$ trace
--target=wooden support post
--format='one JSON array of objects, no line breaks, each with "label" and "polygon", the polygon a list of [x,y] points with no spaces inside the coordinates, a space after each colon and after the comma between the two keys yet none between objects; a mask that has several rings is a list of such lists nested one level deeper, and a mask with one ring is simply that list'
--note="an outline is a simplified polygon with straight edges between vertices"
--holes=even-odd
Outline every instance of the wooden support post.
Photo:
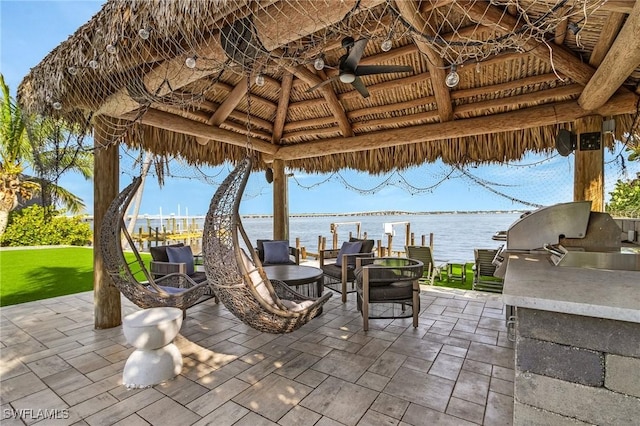
[{"label": "wooden support post", "polygon": [[412,232],[411,231],[410,238],[410,245],[415,245],[415,234]]},{"label": "wooden support post", "polygon": [[[604,157],[602,127],[602,117],[598,115],[580,119],[574,122],[575,133],[577,134],[575,157],[574,184],[574,201],[592,201],[591,210],[600,212],[604,211]],[[599,147],[595,149],[594,144],[599,143]]]},{"label": "wooden support post", "polygon": [[426,235],[423,234],[421,237],[421,246],[425,246],[426,244]]},{"label": "wooden support post", "polygon": [[94,128],[94,182],[94,235],[93,240],[94,254],[93,258],[94,268],[94,325],[96,329],[103,329],[121,326],[121,303],[119,290],[115,287],[104,266],[100,243],[100,232],[103,218],[111,203],[119,193],[119,158],[118,145],[112,145],[105,148],[110,141],[108,137],[109,133],[108,126],[97,119]]},{"label": "wooden support post", "polygon": [[406,245],[410,245],[411,239],[411,235],[412,235],[410,231],[410,223],[407,223],[406,225],[405,244]]},{"label": "wooden support post", "polygon": [[393,234],[388,234],[388,246],[387,244],[388,250],[388,255],[391,256],[392,254]]},{"label": "wooden support post", "polygon": [[434,235],[435,234],[431,233],[429,235],[429,246],[433,252],[434,240]]},{"label": "wooden support post", "polygon": [[285,173],[285,165],[284,161],[276,159],[272,164],[273,174],[273,222],[273,238],[277,240],[289,240],[288,198],[288,192],[287,177]]}]

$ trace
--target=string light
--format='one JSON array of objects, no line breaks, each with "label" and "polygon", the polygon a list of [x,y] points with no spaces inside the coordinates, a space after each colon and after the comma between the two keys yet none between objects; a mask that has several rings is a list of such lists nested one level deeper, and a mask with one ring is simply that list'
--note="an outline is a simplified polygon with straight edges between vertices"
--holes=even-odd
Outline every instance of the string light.
[{"label": "string light", "polygon": [[458,85],[459,81],[459,75],[457,72],[457,66],[458,65],[454,64],[451,66],[451,70],[447,76],[446,75],[445,83],[448,87],[452,88]]},{"label": "string light", "polygon": [[319,71],[324,69],[325,64],[324,60],[322,56],[320,56],[316,58],[314,62],[314,68]]},{"label": "string light", "polygon": [[89,67],[93,69],[97,69],[99,67],[99,63],[95,60],[91,60],[89,63]]},{"label": "string light", "polygon": [[117,53],[117,49],[115,45],[113,44],[108,44],[106,47],[106,49],[107,53],[111,54],[115,54]]},{"label": "string light", "polygon": [[144,40],[145,40],[149,39],[150,35],[150,31],[146,28],[141,28],[138,32],[139,37]]},{"label": "string light", "polygon": [[185,64],[188,68],[193,69],[196,67],[196,58],[197,57],[194,56],[186,58],[185,63]]},{"label": "string light", "polygon": [[76,75],[77,73],[77,68],[73,66],[69,66],[67,70],[70,75]]},{"label": "string light", "polygon": [[388,38],[381,43],[381,50],[385,52],[387,52],[391,50],[392,46],[392,41]]},{"label": "string light", "polygon": [[62,104],[59,102],[57,101],[52,104],[54,105],[52,105],[55,110],[61,110],[62,108]]},{"label": "string light", "polygon": [[265,82],[265,79],[263,74],[261,73],[256,76],[255,81],[256,85],[261,87],[264,86]]}]

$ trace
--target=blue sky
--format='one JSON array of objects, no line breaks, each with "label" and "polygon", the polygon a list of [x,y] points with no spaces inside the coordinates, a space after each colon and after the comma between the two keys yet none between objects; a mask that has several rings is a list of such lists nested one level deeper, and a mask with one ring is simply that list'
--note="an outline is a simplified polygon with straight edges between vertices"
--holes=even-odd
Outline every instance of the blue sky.
[{"label": "blue sky", "polygon": [[[402,174],[415,186],[425,188],[443,179],[441,184],[429,192],[414,195],[403,189],[390,185],[371,195],[365,195],[349,189],[336,176],[327,183],[306,189],[328,177],[323,175],[310,175],[294,171],[295,179],[289,181],[289,209],[291,213],[313,212],[317,213],[389,210],[417,211],[496,210],[527,209],[531,208],[494,193],[455,172],[445,179],[451,168],[439,162]],[[11,0],[0,0],[0,71],[14,94],[23,77],[51,51],[91,18],[101,7],[103,1]],[[572,191],[571,166],[574,157],[551,161],[558,170],[550,171],[541,166],[521,168],[490,166],[469,169],[476,176],[510,186],[495,188],[516,198],[544,204],[571,201]],[[162,209],[163,214],[178,213],[205,214],[215,187],[195,179],[169,178],[161,190],[153,180],[146,185],[141,213],[156,214]],[[254,195],[243,200],[242,210],[246,213],[272,213],[272,190],[261,174],[252,178],[247,192]],[[85,200],[89,214],[93,209],[93,183],[76,176],[65,176],[60,184]],[[371,176],[351,171],[344,171],[340,174],[352,185],[360,189],[372,188],[385,180],[386,176]],[[528,157],[522,163],[530,163],[543,157]],[[121,186],[129,183],[130,177],[122,175]],[[215,168],[209,174],[219,174]]]}]

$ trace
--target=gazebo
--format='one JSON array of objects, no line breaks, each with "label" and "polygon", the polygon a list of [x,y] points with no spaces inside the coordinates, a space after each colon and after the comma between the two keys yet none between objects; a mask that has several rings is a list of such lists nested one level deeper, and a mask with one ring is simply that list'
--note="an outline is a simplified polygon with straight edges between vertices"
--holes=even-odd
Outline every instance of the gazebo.
[{"label": "gazebo", "polygon": [[[498,163],[523,157],[526,152],[575,151],[574,200],[592,200],[595,211],[604,209],[603,150],[615,140],[637,131],[640,100],[640,2],[613,0],[506,0],[502,1],[416,0],[229,0],[193,1],[108,0],[102,10],[33,68],[18,88],[19,103],[30,112],[60,117],[72,123],[92,126],[95,146],[95,234],[99,233],[102,216],[118,191],[118,143],[141,147],[161,155],[178,155],[196,165],[239,161],[249,148],[258,153],[258,168],[274,170],[274,238],[287,237],[286,168],[319,173],[348,168],[378,173],[441,159],[448,164]],[[103,271],[100,250],[95,250],[95,328],[119,326],[121,319],[119,294]]]}]

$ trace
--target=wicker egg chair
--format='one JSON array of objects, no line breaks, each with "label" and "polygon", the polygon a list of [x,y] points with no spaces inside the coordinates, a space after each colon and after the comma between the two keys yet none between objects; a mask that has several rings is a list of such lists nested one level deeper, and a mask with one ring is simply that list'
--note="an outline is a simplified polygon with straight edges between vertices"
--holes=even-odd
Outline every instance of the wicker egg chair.
[{"label": "wicker egg chair", "polygon": [[[280,334],[294,331],[319,314],[324,303],[331,297],[331,293],[327,293],[316,299],[304,296],[294,291],[282,282],[268,279],[263,269],[257,254],[244,230],[239,213],[240,202],[252,167],[252,159],[248,156],[234,169],[217,190],[212,200],[205,220],[203,236],[203,255],[205,271],[209,284],[219,299],[233,315],[254,329],[264,332]],[[240,245],[241,240],[250,253],[250,259]]]},{"label": "wicker egg chair", "polygon": [[[116,197],[105,214],[101,225],[100,236],[100,244],[104,265],[114,284],[123,295],[137,306],[143,309],[157,307],[176,307],[184,311],[196,303],[205,293],[208,288],[208,282],[196,283],[188,275],[179,273],[170,274],[154,279],[146,267],[124,223],[124,216],[130,203],[141,183],[142,178],[138,177]],[[128,262],[124,254],[122,244],[123,235],[131,250],[136,260]],[[134,275],[143,275],[147,281],[139,281]]]}]

